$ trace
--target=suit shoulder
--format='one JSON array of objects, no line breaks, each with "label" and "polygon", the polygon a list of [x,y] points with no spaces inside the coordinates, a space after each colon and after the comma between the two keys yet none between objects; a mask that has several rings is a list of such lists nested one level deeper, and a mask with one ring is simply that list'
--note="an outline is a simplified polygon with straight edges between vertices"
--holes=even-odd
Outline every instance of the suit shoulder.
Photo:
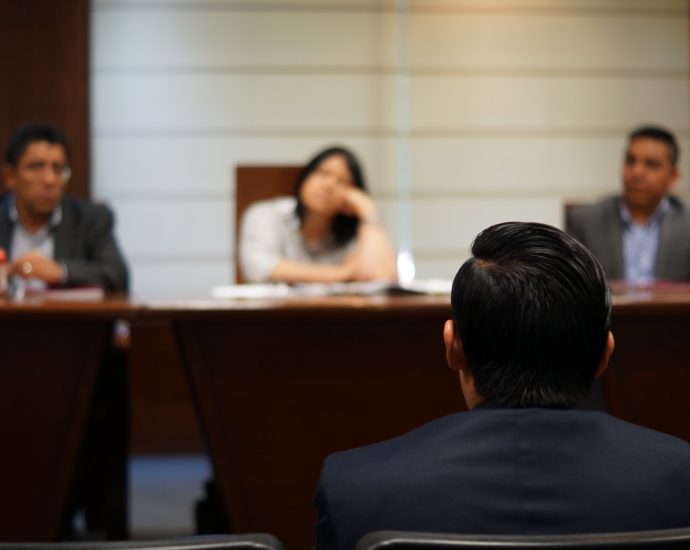
[{"label": "suit shoulder", "polygon": [[680,216],[690,218],[690,202],[686,199],[673,195],[669,195],[668,198],[669,200],[670,210]]},{"label": "suit shoulder", "polygon": [[602,414],[605,419],[600,424],[605,431],[605,435],[602,439],[610,442],[611,447],[624,451],[625,461],[634,463],[639,468],[645,463],[648,467],[648,472],[652,472],[661,477],[675,477],[677,484],[684,483],[686,488],[690,491],[690,443],[674,436],[621,420],[608,415]]},{"label": "suit shoulder", "polygon": [[361,447],[338,452],[331,455],[326,459],[326,464],[337,470],[342,467],[350,472],[371,470],[380,473],[379,467],[381,463],[395,463],[396,459],[404,455],[411,460],[422,457],[430,448],[434,446],[434,442],[451,432],[462,430],[470,416],[466,411],[438,418],[410,431],[396,437]]},{"label": "suit shoulder", "polygon": [[113,216],[112,210],[105,204],[91,201],[68,195],[63,198],[61,203],[64,215],[70,216],[77,220],[101,219],[110,220]]},{"label": "suit shoulder", "polygon": [[618,206],[620,198],[617,196],[613,196],[588,204],[582,204],[576,205],[569,209],[567,213],[567,218],[572,219],[581,220],[594,219],[602,217],[607,217],[611,215],[616,215],[618,210]]},{"label": "suit shoulder", "polygon": [[9,192],[0,193],[0,219],[4,218],[9,216],[9,212],[10,194]]}]

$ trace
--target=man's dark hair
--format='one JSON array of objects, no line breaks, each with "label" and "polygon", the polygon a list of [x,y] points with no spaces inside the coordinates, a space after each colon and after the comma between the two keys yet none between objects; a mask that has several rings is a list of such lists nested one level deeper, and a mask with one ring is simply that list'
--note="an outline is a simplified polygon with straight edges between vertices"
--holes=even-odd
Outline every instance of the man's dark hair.
[{"label": "man's dark hair", "polygon": [[[299,174],[295,184],[294,193],[297,203],[295,212],[301,222],[306,210],[300,198],[301,189],[305,181],[319,166],[325,160],[333,156],[341,156],[345,161],[349,170],[354,186],[366,192],[367,190],[363,171],[359,162],[353,153],[345,148],[336,146],[324,149],[308,162]],[[358,228],[359,220],[356,216],[350,216],[338,213],[333,220],[331,228],[336,244],[343,245],[351,241],[355,236]]]},{"label": "man's dark hair", "polygon": [[679,147],[676,139],[673,133],[661,127],[649,125],[651,126],[643,126],[635,129],[628,135],[628,143],[630,143],[636,139],[641,138],[647,138],[662,142],[668,146],[670,158],[672,166],[677,166],[679,158]]},{"label": "man's dark hair", "polygon": [[55,144],[60,145],[64,148],[67,161],[71,163],[71,154],[68,142],[64,134],[58,129],[50,124],[38,123],[29,123],[17,129],[10,139],[5,154],[5,162],[16,167],[21,157],[30,143],[44,141],[50,144]]},{"label": "man's dark hair", "polygon": [[599,263],[585,247],[561,230],[544,224],[509,222],[488,227],[477,236],[472,246],[473,257],[462,265],[453,282],[451,302],[457,334],[461,339],[469,371],[473,376],[476,390],[481,396],[498,404],[513,407],[570,407],[587,394],[604,352],[610,327],[611,299],[606,277]]}]

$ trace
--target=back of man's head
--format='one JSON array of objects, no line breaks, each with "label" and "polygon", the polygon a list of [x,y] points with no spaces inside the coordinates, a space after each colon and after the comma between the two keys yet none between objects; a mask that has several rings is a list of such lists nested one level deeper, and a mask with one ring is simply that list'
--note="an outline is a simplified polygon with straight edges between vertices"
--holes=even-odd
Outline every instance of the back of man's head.
[{"label": "back of man's head", "polygon": [[454,279],[451,301],[457,336],[461,339],[467,365],[478,394],[496,403],[512,407],[569,407],[588,393],[605,350],[610,324],[610,294],[603,270],[592,254],[574,239],[556,228],[536,223],[507,222],[490,227],[479,234],[472,245],[473,257],[463,264]]},{"label": "back of man's head", "polygon": [[4,161],[8,164],[17,167],[19,160],[30,143],[37,142],[46,142],[52,145],[56,144],[60,145],[64,148],[67,161],[70,162],[71,154],[69,144],[64,134],[57,128],[49,124],[39,123],[29,123],[17,129],[11,137],[6,148]]},{"label": "back of man's head", "polygon": [[673,167],[677,166],[680,154],[678,143],[673,133],[666,129],[659,126],[648,125],[639,127],[632,130],[628,136],[628,143],[644,138],[661,142],[667,145],[669,153],[669,159]]}]

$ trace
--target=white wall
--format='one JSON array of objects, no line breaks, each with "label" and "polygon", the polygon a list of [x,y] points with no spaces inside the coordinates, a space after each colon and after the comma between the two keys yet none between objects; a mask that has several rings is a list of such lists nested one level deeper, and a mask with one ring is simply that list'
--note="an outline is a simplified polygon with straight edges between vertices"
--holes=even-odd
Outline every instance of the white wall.
[{"label": "white wall", "polygon": [[[472,238],[484,226],[509,219],[534,220],[560,225],[563,201],[595,197],[617,189],[625,134],[635,125],[651,121],[671,127],[681,140],[683,172],[690,173],[690,125],[689,0],[411,0],[408,18],[409,80],[399,57],[400,30],[397,3],[392,0],[92,0],[92,67],[93,193],[116,208],[120,238],[133,269],[135,293],[202,290],[233,280],[234,166],[244,163],[302,163],[324,145],[339,143],[353,148],[363,159],[371,186],[394,240],[399,236],[399,152],[409,145],[411,169],[413,245],[420,277],[451,277],[466,255]],[[409,82],[410,112],[405,111],[404,82]],[[690,190],[684,176],[680,192]]]}]

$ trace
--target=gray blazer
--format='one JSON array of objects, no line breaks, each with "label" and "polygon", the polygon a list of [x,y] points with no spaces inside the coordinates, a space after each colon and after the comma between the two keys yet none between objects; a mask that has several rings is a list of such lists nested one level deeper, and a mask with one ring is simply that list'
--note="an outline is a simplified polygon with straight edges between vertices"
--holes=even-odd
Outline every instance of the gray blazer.
[{"label": "gray blazer", "polygon": [[[624,268],[622,234],[623,229],[619,211],[621,196],[614,196],[588,206],[576,207],[566,214],[566,231],[586,246],[601,263],[609,279],[624,279]],[[690,207],[678,197],[669,196],[670,206],[661,223],[658,252],[655,264],[655,277],[660,280],[679,281],[690,281]]]},{"label": "gray blazer", "polygon": [[[106,206],[85,201],[71,197],[65,196],[62,201],[62,220],[54,229],[54,259],[63,262],[67,268],[68,274],[67,285],[97,285],[108,291],[124,291],[128,289],[128,272],[127,267],[113,235],[113,214]],[[10,254],[11,239],[14,225],[9,215],[9,193],[0,197],[0,248],[4,248]]]}]

